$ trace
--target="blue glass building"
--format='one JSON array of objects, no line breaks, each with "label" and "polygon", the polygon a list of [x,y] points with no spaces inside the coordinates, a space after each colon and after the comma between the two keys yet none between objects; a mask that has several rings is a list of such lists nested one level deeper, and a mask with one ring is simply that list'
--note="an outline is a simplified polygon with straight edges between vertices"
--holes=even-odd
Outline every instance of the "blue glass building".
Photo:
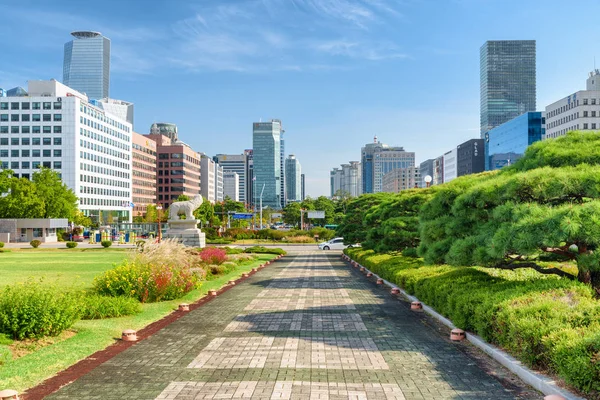
[{"label": "blue glass building", "polygon": [[66,85],[82,93],[85,93],[91,99],[100,99],[109,97],[110,65],[110,50],[111,44],[109,39],[103,36],[98,32],[85,31],[71,32],[75,39],[64,44],[63,83]]},{"label": "blue glass building", "polygon": [[535,142],[543,139],[545,134],[545,117],[543,112],[528,112],[513,119],[489,131],[485,135],[486,170],[496,170],[513,163],[521,157],[528,146]]},{"label": "blue glass building", "polygon": [[282,200],[281,195],[282,191],[281,172],[281,134],[282,128],[281,121],[277,120],[273,120],[269,122],[258,122],[253,124],[253,148],[254,200],[256,205],[259,205],[261,192],[262,190],[262,203],[263,207],[269,206],[274,209],[278,209],[282,208]]}]

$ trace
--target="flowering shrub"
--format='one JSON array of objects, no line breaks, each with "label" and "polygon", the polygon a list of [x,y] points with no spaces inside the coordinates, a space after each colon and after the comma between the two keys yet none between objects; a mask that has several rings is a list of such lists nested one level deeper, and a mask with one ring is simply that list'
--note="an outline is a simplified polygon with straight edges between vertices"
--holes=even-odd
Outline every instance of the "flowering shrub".
[{"label": "flowering shrub", "polygon": [[133,297],[142,302],[153,302],[176,299],[181,297],[198,286],[200,275],[205,271],[199,267],[198,257],[193,255],[182,245],[174,241],[165,240],[161,243],[151,244],[146,244],[141,251],[136,251],[124,262],[120,265],[95,278],[94,283],[95,291],[100,295]]},{"label": "flowering shrub", "polygon": [[203,262],[207,264],[214,265],[219,265],[227,261],[227,254],[226,250],[218,248],[212,247],[206,247],[201,250],[199,255]]}]

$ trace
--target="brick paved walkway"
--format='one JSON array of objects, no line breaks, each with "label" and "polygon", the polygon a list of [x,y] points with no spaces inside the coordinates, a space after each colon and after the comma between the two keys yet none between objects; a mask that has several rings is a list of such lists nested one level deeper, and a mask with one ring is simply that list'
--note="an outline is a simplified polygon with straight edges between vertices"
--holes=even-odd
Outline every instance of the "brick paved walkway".
[{"label": "brick paved walkway", "polygon": [[505,389],[500,382],[483,371],[457,344],[449,342],[433,329],[425,316],[412,312],[386,291],[359,277],[358,272],[341,264],[338,255],[322,252],[285,258],[172,324],[148,339],[138,343],[48,398],[55,399],[258,399],[501,399],[530,398]]}]

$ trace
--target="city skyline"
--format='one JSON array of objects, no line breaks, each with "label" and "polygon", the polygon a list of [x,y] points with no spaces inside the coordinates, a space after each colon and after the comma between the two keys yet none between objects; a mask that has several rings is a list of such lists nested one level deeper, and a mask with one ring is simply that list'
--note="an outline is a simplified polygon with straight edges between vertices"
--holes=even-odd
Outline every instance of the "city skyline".
[{"label": "city skyline", "polygon": [[[308,196],[328,195],[330,168],[360,157],[357,149],[377,134],[382,142],[416,151],[416,164],[444,153],[457,144],[479,136],[479,49],[486,40],[532,39],[537,41],[537,110],[580,89],[582,77],[593,68],[594,50],[581,52],[570,45],[577,40],[578,48],[593,49],[593,39],[579,28],[565,36],[545,22],[557,14],[566,19],[576,17],[585,27],[600,5],[585,0],[582,15],[561,2],[458,1],[445,4],[383,1],[266,1],[205,2],[202,6],[180,3],[158,5],[162,12],[136,13],[141,3],[132,2],[120,7],[108,0],[101,8],[85,3],[73,8],[66,3],[49,6],[40,1],[29,1],[4,9],[5,22],[0,31],[19,40],[6,43],[4,54],[11,62],[0,67],[0,87],[26,86],[25,80],[62,78],[63,44],[69,40],[71,31],[79,29],[98,31],[112,40],[110,96],[132,102],[136,105],[136,131],[143,134],[153,122],[169,121],[178,125],[182,139],[199,151],[212,155],[220,153],[237,154],[252,146],[249,122],[277,118],[287,122],[286,149],[302,160]],[[265,27],[252,19],[282,22]],[[299,32],[310,21],[308,35]],[[457,29],[455,21],[465,21]]]}]

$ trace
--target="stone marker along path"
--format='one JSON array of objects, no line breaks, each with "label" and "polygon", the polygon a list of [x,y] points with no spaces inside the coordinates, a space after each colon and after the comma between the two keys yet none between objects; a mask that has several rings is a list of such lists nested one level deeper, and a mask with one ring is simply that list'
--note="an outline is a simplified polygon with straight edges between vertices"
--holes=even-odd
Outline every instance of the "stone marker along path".
[{"label": "stone marker along path", "polygon": [[[284,258],[163,329],[156,334],[128,349],[47,398],[54,399],[170,399],[174,400],[209,399],[398,399],[538,399],[542,396],[517,384],[505,386],[480,367],[481,363],[464,351],[466,345],[453,343],[440,334],[425,315],[412,313],[407,305],[390,295],[389,291],[366,280],[355,270],[342,263],[338,254],[315,252]],[[492,375],[499,368],[492,363]]]}]

